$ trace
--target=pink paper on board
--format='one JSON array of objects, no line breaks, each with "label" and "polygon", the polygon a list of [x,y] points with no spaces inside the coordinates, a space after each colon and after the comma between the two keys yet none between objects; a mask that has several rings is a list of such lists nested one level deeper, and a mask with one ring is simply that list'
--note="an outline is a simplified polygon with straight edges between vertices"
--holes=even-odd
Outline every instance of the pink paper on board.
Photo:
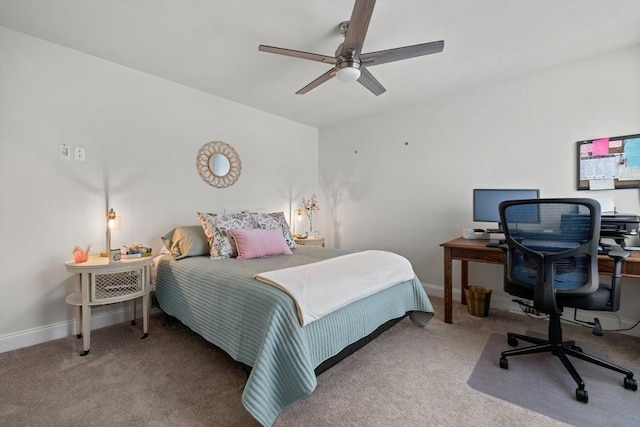
[{"label": "pink paper on board", "polygon": [[601,138],[603,139],[599,139],[592,141],[592,155],[594,156],[601,155],[605,155],[609,154],[609,138]]},{"label": "pink paper on board", "polygon": [[590,154],[592,150],[592,144],[590,143],[580,144],[580,153],[581,157],[587,156],[590,155]]}]

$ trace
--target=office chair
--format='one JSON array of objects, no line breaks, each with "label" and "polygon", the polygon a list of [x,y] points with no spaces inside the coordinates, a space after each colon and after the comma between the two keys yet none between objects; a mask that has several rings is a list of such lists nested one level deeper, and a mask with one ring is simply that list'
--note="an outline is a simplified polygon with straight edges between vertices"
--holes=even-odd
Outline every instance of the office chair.
[{"label": "office chair", "polygon": [[577,198],[573,199],[540,199],[505,201],[498,206],[506,243],[500,247],[505,251],[504,290],[509,294],[532,301],[534,309],[549,316],[548,337],[543,339],[508,332],[508,344],[513,347],[518,346],[518,339],[535,345],[501,352],[500,367],[508,370],[508,357],[513,356],[547,352],[559,358],[577,384],[576,397],[578,401],[588,403],[588,395],[584,382],[567,356],[571,356],[626,375],[623,382],[624,388],[637,391],[637,382],[631,371],[606,361],[587,354],[572,341],[563,341],[561,319],[564,307],[601,311],[619,311],[622,261],[630,254],[620,249],[610,251],[608,255],[614,260],[614,268],[610,285],[599,283],[597,258],[601,215],[599,202],[591,199]]}]

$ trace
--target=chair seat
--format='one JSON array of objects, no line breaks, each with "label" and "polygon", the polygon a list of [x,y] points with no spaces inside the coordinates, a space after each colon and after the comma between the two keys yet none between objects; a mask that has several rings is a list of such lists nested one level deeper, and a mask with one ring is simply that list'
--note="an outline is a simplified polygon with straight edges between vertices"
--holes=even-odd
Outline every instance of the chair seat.
[{"label": "chair seat", "polygon": [[[611,291],[611,284],[600,283],[597,291],[592,294],[586,295],[574,295],[555,293],[556,301],[559,307],[565,307],[576,308],[585,310],[604,311],[610,311]],[[530,300],[534,299],[533,287],[525,287],[517,284],[505,283],[505,289],[509,294]]]},{"label": "chair seat", "polygon": [[601,283],[597,291],[589,295],[568,295],[556,294],[556,300],[559,306],[588,310],[601,311],[606,311],[610,310],[611,286],[608,284],[603,284]]}]

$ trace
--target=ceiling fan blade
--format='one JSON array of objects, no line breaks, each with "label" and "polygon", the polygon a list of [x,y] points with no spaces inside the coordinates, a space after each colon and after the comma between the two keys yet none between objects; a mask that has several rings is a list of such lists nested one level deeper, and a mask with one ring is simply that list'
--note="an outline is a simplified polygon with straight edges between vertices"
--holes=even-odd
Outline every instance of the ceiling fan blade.
[{"label": "ceiling fan blade", "polygon": [[444,48],[444,40],[432,42],[392,49],[368,53],[361,54],[360,59],[362,64],[368,67],[401,60],[442,52]]},{"label": "ceiling fan blade", "polygon": [[324,83],[332,78],[336,75],[336,71],[334,67],[328,71],[320,76],[304,87],[296,92],[296,94],[305,94],[311,90]]},{"label": "ceiling fan blade", "polygon": [[365,68],[361,66],[360,70],[361,74],[359,79],[357,81],[370,91],[375,95],[378,96],[387,91],[376,78]]},{"label": "ceiling fan blade", "polygon": [[350,56],[348,51],[353,50],[356,56],[361,52],[364,41],[368,28],[375,4],[375,0],[356,0],[349,23],[341,54],[344,58]]},{"label": "ceiling fan blade", "polygon": [[258,51],[278,54],[304,59],[320,62],[331,64],[335,64],[337,61],[335,57],[334,57],[301,51],[294,50],[276,47],[263,45],[259,45]]}]

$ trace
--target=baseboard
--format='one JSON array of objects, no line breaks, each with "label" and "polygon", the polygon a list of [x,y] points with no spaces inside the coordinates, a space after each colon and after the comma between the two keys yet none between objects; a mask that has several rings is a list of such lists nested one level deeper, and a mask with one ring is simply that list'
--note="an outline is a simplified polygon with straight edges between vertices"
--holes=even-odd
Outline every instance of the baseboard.
[{"label": "baseboard", "polygon": [[[65,321],[0,336],[0,353],[6,352],[69,336],[75,334],[75,319]],[[118,304],[114,305],[105,306],[106,310],[101,311],[100,308],[92,310],[91,323],[91,330],[93,330],[131,320],[131,304]],[[136,309],[137,318],[140,318],[142,311],[142,307],[139,303]],[[154,314],[161,311],[154,307],[149,314]]]},{"label": "baseboard", "polygon": [[[592,321],[596,312],[597,316],[606,332],[614,330],[625,329],[631,328],[637,321],[621,318],[614,313],[579,311],[578,319]],[[520,308],[518,304],[512,301],[512,297],[500,295],[492,295],[490,303],[490,307],[508,311],[518,314],[526,315]],[[444,298],[444,286],[422,283],[428,295]],[[624,331],[619,331],[619,333],[640,337],[640,326],[633,329]],[[462,292],[458,289],[453,289],[453,300],[460,301]],[[571,309],[571,314],[566,316],[569,319],[573,320],[573,314]]]}]

